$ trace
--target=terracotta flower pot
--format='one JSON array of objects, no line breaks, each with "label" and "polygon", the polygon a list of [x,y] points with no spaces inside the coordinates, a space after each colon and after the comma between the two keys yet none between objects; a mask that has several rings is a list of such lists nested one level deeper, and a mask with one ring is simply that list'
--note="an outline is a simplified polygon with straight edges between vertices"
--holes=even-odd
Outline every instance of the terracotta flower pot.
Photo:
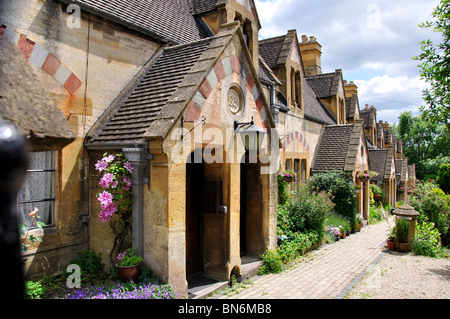
[{"label": "terracotta flower pot", "polygon": [[396,242],[394,241],[389,241],[388,239],[387,244],[387,246],[389,250],[395,250],[396,246]]},{"label": "terracotta flower pot", "polygon": [[140,269],[141,263],[138,264],[133,266],[120,266],[116,265],[117,272],[118,274],[119,280],[123,282],[127,282],[131,280],[135,282],[140,273]]},{"label": "terracotta flower pot", "polygon": [[396,251],[401,252],[407,252],[408,250],[408,243],[403,243],[397,242],[396,245]]},{"label": "terracotta flower pot", "polygon": [[345,239],[346,237],[346,232],[342,232],[340,235],[340,237],[341,239]]}]

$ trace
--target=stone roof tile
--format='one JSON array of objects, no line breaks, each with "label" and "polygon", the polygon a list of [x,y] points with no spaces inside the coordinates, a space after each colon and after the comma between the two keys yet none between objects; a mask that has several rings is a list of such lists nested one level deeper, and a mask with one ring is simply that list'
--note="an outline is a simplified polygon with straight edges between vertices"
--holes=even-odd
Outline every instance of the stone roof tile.
[{"label": "stone roof tile", "polygon": [[163,41],[167,41],[173,44],[179,44],[200,40],[204,35],[204,30],[201,29],[191,11],[192,10],[190,1],[164,0],[135,0],[131,1],[125,0],[60,0],[61,2],[80,5],[81,9],[123,25],[136,31],[146,34]]}]

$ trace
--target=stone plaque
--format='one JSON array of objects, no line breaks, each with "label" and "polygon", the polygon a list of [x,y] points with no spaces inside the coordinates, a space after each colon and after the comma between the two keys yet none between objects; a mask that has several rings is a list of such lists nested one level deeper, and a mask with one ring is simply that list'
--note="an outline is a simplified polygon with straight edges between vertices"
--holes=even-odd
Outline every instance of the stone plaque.
[{"label": "stone plaque", "polygon": [[240,93],[239,93],[237,88],[233,87],[229,89],[227,96],[227,103],[228,107],[231,112],[231,113],[236,114],[241,110],[242,101]]}]

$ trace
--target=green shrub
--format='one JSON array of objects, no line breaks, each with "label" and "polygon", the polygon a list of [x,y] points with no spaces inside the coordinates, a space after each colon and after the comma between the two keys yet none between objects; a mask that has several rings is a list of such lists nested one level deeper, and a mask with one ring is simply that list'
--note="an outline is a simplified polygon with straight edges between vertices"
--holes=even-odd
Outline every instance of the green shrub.
[{"label": "green shrub", "polygon": [[[80,266],[82,280],[91,277],[97,277],[99,273],[103,272],[104,266],[101,260],[101,254],[96,252],[91,249],[86,249],[88,250],[83,250],[79,252],[78,257],[71,261],[71,264],[76,264]],[[69,274],[66,272],[62,274],[66,276]]]},{"label": "green shrub", "polygon": [[373,195],[373,200],[375,205],[377,206],[381,206],[384,198],[384,193],[382,188],[374,184],[370,184],[370,190],[372,191]]},{"label": "green shrub", "polygon": [[326,216],[333,208],[333,204],[330,199],[330,196],[325,192],[319,192],[315,191],[311,192],[306,184],[300,184],[291,200],[285,203],[285,205],[279,207],[278,212],[278,222],[279,234],[297,233],[295,232],[306,233],[313,231],[319,233],[323,232],[323,224]]},{"label": "green shrub", "polygon": [[259,275],[265,275],[271,273],[279,273],[283,271],[283,265],[282,258],[278,251],[272,250],[268,250],[261,255],[262,259],[262,264],[258,272]]},{"label": "green shrub", "polygon": [[409,228],[409,222],[405,219],[398,219],[396,223],[396,231],[397,241],[401,243],[406,243],[408,242]]},{"label": "green shrub", "polygon": [[334,204],[334,211],[338,214],[347,217],[353,224],[357,215],[357,204],[356,189],[350,175],[342,171],[332,171],[323,173],[316,174],[311,178],[309,182],[311,190],[316,190],[320,191],[331,192],[332,197],[332,201]]},{"label": "green shrub", "polygon": [[351,224],[348,218],[339,215],[335,213],[329,213],[325,221],[325,230],[335,227],[339,228],[341,230],[346,231],[350,231],[351,229]]},{"label": "green shrub", "polygon": [[40,298],[46,293],[46,289],[44,285],[42,285],[41,281],[27,281],[26,280],[25,285],[26,294],[29,299],[33,299]]},{"label": "green shrub", "polygon": [[420,223],[416,222],[416,232],[415,237],[412,248],[414,252],[418,255],[428,256],[436,258],[442,257],[445,255],[443,247],[441,245],[441,240],[438,229],[434,227],[433,223],[428,222],[424,221],[426,222]]},{"label": "green shrub", "polygon": [[369,217],[370,223],[372,223],[383,219],[383,215],[381,206],[377,206],[375,207],[371,206],[370,208],[369,206]]},{"label": "green shrub", "polygon": [[284,205],[289,199],[288,186],[288,184],[284,179],[282,174],[278,174],[277,176],[278,186],[278,202],[280,205]]},{"label": "green shrub", "polygon": [[440,167],[437,181],[440,187],[445,193],[449,194],[450,192],[450,164],[442,164]]},{"label": "green shrub", "polygon": [[449,227],[449,221],[450,207],[448,201],[447,196],[443,195],[436,189],[432,189],[431,191],[424,196],[421,200],[421,211],[427,218],[430,222],[434,223],[436,228],[438,229],[445,245],[450,244],[447,240],[448,231]]},{"label": "green shrub", "polygon": [[446,196],[444,192],[441,190],[436,182],[431,180],[432,181],[418,182],[414,191],[411,195],[410,203],[420,214],[418,221],[421,222],[425,220],[434,223],[436,228],[439,230],[442,242],[442,245],[446,246],[450,245],[450,233],[449,228],[450,220],[449,222],[450,214],[450,196]]}]

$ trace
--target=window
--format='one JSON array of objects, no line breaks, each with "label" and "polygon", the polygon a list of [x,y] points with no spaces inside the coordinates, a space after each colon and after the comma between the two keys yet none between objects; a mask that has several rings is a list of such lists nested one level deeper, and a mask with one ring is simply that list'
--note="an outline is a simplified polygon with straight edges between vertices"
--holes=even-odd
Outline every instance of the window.
[{"label": "window", "polygon": [[300,76],[300,72],[296,72],[295,69],[291,69],[291,104],[295,106],[300,108],[301,106],[301,97]]},{"label": "window", "polygon": [[296,182],[298,183],[300,181],[299,178],[299,171],[300,161],[299,159],[295,159],[294,162],[294,171],[296,174]]},{"label": "window", "polygon": [[301,182],[302,182],[306,181],[307,175],[307,161],[306,159],[302,159],[301,162]]},{"label": "window", "polygon": [[53,217],[55,198],[55,152],[47,151],[49,152],[30,152],[30,159],[29,168],[27,171],[27,176],[24,185],[18,195],[18,207],[19,223],[27,225],[31,229],[35,227],[35,224],[29,214],[32,211],[36,208],[39,210],[37,214],[41,218],[38,220],[50,226],[53,222]]},{"label": "window", "polygon": [[285,169],[288,171],[292,170],[291,169],[291,166],[292,160],[289,159],[287,160],[286,161]]}]

